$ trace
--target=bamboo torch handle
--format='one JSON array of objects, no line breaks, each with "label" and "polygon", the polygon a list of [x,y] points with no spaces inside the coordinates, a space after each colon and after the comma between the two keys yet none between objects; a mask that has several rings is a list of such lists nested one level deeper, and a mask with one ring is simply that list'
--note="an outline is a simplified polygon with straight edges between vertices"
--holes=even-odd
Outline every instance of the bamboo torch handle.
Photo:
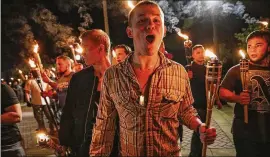
[{"label": "bamboo torch handle", "polygon": [[204,141],[203,146],[202,153],[202,157],[206,157],[207,146]]},{"label": "bamboo torch handle", "polygon": [[244,122],[247,123],[248,123],[248,106],[246,104],[244,107]]},{"label": "bamboo torch handle", "polygon": [[[244,105],[244,121],[247,125],[248,121],[248,105]],[[246,91],[248,90],[243,90]]]}]

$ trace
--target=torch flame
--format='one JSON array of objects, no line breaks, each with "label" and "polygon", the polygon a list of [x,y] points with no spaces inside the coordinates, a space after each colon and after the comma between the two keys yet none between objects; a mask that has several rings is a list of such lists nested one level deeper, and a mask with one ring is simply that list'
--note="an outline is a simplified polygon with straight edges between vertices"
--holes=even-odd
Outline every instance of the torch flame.
[{"label": "torch flame", "polygon": [[128,6],[132,9],[135,7],[133,3],[130,1],[128,1]]},{"label": "torch flame", "polygon": [[268,22],[264,21],[260,21],[257,23],[260,23],[264,25],[266,28],[268,26]]},{"label": "torch flame", "polygon": [[188,40],[190,38],[186,35],[181,33],[181,31],[178,31],[177,33],[178,35],[186,40]]},{"label": "torch flame", "polygon": [[18,70],[21,75],[22,73],[22,71],[20,70]]},{"label": "torch flame", "polygon": [[78,44],[77,43],[75,50],[77,53],[82,54],[83,50],[81,46]]},{"label": "torch flame", "polygon": [[35,136],[37,136],[38,140],[42,141],[47,140],[49,139],[48,135],[47,135],[44,133],[39,133]]},{"label": "torch flame", "polygon": [[115,59],[116,57],[116,53],[113,49],[112,54]]},{"label": "torch flame", "polygon": [[33,51],[36,53],[38,52],[38,48],[39,48],[38,44],[35,44],[34,47]]},{"label": "torch flame", "polygon": [[207,49],[205,51],[205,56],[211,58],[217,58],[217,56],[211,51]]},{"label": "torch flame", "polygon": [[243,50],[239,50],[239,53],[242,57],[242,59],[245,59],[245,52],[244,54]]},{"label": "torch flame", "polygon": [[31,68],[36,68],[36,65],[34,61],[30,59],[29,58],[29,62],[28,62]]}]

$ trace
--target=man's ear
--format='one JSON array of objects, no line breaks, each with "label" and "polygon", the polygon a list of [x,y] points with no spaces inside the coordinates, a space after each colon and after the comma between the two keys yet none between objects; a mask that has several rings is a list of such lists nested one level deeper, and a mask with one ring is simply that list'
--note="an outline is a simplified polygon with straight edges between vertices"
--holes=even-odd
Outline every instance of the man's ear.
[{"label": "man's ear", "polygon": [[126,29],[127,34],[129,38],[133,38],[133,36],[132,29],[128,26]]},{"label": "man's ear", "polygon": [[102,44],[100,44],[99,49],[99,53],[105,53],[106,55],[105,50],[105,46]]}]

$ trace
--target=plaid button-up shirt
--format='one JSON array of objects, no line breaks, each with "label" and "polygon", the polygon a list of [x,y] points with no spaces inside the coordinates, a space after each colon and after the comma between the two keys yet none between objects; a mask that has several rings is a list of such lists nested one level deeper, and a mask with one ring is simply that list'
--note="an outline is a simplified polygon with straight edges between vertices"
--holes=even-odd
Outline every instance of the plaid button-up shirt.
[{"label": "plaid button-up shirt", "polygon": [[111,67],[105,72],[97,118],[93,133],[90,151],[90,156],[109,156],[112,148],[116,127],[119,122],[119,143],[119,156],[180,156],[180,143],[178,130],[180,118],[188,128],[192,122],[197,119],[197,111],[192,107],[193,99],[190,87],[188,76],[183,66],[171,60],[167,59],[164,55],[160,53],[161,63],[159,67],[155,71],[152,76],[148,95],[148,99],[144,106],[140,105],[139,100],[141,93],[138,81],[130,63],[130,59],[133,54],[129,55],[125,61],[121,63]]}]

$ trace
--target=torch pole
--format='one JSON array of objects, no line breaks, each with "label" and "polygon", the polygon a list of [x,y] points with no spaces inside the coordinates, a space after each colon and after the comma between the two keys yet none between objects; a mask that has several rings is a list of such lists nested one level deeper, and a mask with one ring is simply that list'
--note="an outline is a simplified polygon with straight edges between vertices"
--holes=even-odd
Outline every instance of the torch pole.
[{"label": "torch pole", "polygon": [[[243,92],[247,92],[248,90],[247,88],[246,77],[249,67],[249,63],[248,59],[240,59],[240,72],[241,80],[243,91]],[[248,105],[244,105],[244,121],[247,125],[248,121]]]},{"label": "torch pole", "polygon": [[[206,122],[206,128],[209,128],[210,126],[212,115],[212,109],[216,99],[217,94],[221,76],[222,64],[216,59],[212,59],[207,63],[206,70],[206,77],[205,81],[206,89],[207,107]],[[206,157],[207,145],[204,141],[203,143],[202,153],[202,157]]]},{"label": "torch pole", "polygon": [[[57,131],[57,132],[59,131],[58,127],[57,122],[55,119],[49,104],[46,98],[46,97],[41,96],[43,97],[49,112],[49,114],[53,123],[54,124]],[[37,73],[38,73],[37,70],[38,69],[33,69],[32,73],[34,78],[35,78],[35,80],[37,83],[40,89],[41,93],[44,92],[42,85],[41,79],[39,77]]]}]

